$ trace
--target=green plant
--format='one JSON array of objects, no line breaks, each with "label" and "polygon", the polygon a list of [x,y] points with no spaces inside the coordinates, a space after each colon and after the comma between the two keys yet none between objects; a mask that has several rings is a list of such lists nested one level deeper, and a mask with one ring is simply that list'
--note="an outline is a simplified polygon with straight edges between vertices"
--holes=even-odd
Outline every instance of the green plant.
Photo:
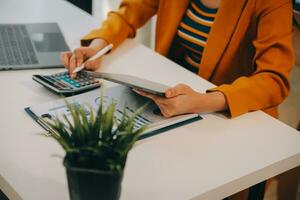
[{"label": "green plant", "polygon": [[143,127],[137,130],[134,129],[136,113],[131,116],[127,116],[125,109],[119,123],[115,117],[116,104],[113,101],[104,111],[104,108],[102,100],[95,116],[92,106],[82,105],[71,105],[69,102],[65,101],[71,116],[71,120],[68,119],[66,115],[63,115],[63,120],[55,117],[46,122],[52,129],[52,133],[51,135],[63,148],[66,152],[65,160],[71,165],[75,167],[119,172],[122,171],[125,165],[128,152],[133,146],[140,134],[144,131],[146,127]]}]

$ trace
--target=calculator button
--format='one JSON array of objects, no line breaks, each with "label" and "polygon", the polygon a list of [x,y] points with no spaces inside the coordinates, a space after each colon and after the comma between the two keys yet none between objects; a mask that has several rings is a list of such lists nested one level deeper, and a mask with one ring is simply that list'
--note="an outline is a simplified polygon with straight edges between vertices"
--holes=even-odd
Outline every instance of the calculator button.
[{"label": "calculator button", "polygon": [[60,82],[62,82],[67,86],[71,88],[74,88],[73,84],[69,83],[68,79],[66,79],[68,80],[64,79]]},{"label": "calculator button", "polygon": [[69,88],[69,86],[63,82],[61,81],[58,82],[66,88]]},{"label": "calculator button", "polygon": [[66,81],[72,84],[76,83],[73,81],[74,80],[66,79]]},{"label": "calculator button", "polygon": [[57,81],[55,79],[50,76],[45,76],[45,78],[47,78],[50,82],[55,83]]},{"label": "calculator button", "polygon": [[59,82],[55,82],[55,86],[59,88],[60,89],[65,89],[65,86],[63,85]]}]

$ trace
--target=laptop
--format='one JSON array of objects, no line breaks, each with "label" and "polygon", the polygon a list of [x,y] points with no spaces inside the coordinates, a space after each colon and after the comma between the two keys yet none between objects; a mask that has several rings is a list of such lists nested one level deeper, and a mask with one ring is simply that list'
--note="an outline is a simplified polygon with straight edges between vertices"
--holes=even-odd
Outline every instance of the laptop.
[{"label": "laptop", "polygon": [[69,51],[69,48],[67,44],[57,23],[33,23],[31,24],[0,24],[0,70],[19,70],[23,69],[46,68],[55,68],[63,66],[60,60],[60,52],[65,51]]}]

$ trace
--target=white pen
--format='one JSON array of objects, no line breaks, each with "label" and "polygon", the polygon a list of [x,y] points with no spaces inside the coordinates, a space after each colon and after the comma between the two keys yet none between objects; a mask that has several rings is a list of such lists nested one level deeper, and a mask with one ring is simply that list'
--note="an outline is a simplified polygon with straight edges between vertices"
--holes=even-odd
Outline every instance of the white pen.
[{"label": "white pen", "polygon": [[102,56],[108,52],[113,48],[113,44],[110,44],[108,45],[103,48],[93,56],[91,57],[83,63],[78,67],[75,68],[73,72],[74,73],[76,73],[82,70],[83,68],[84,70],[84,66],[86,62],[94,60]]}]

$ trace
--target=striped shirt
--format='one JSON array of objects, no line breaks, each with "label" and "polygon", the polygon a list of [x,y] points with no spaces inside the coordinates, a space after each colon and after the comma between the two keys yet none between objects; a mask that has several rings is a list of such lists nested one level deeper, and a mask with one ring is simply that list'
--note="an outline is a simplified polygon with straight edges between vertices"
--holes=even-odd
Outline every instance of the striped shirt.
[{"label": "striped shirt", "polygon": [[214,22],[215,17],[218,9],[207,8],[200,0],[192,0],[185,14],[182,19],[181,23],[180,23],[177,31],[177,35],[181,44],[186,50],[183,61],[181,64],[185,67],[194,72],[197,73],[199,69],[198,68],[200,64],[201,60],[202,54],[207,43],[208,38],[210,30]]}]

